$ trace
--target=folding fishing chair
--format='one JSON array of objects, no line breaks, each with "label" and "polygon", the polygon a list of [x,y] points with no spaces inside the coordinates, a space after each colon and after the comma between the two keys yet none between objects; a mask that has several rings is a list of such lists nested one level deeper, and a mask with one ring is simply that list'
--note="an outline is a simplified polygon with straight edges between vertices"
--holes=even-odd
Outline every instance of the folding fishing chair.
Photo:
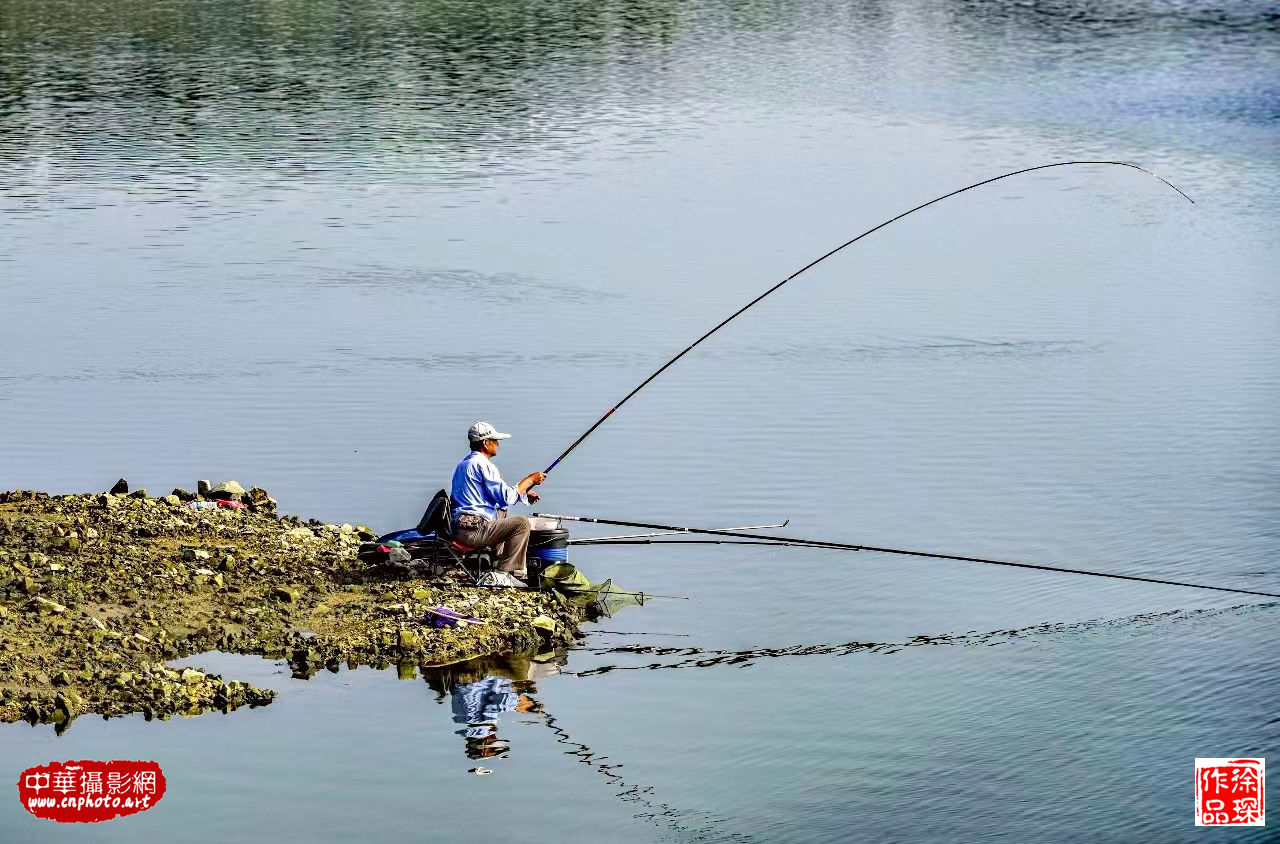
[{"label": "folding fishing chair", "polygon": [[430,551],[432,567],[439,572],[454,567],[462,569],[473,582],[478,584],[483,574],[494,568],[494,549],[490,547],[473,548],[454,539],[454,528],[451,517],[452,503],[447,491],[441,489],[433,497],[416,529],[421,534],[435,536]]}]

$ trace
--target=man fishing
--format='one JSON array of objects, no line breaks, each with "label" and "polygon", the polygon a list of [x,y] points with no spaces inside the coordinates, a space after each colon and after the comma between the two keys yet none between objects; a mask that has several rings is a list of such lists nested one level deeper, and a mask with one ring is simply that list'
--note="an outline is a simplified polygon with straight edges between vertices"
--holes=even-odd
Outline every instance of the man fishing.
[{"label": "man fishing", "polygon": [[526,578],[526,554],[531,528],[528,518],[521,516],[506,516],[506,510],[518,502],[536,503],[540,498],[533,488],[546,480],[546,472],[535,472],[525,477],[514,487],[505,483],[491,459],[497,455],[500,441],[509,438],[510,434],[499,432],[488,422],[475,422],[467,432],[471,451],[456,467],[451,481],[452,515],[456,541],[472,547],[501,546],[497,563],[498,571],[519,579]]}]

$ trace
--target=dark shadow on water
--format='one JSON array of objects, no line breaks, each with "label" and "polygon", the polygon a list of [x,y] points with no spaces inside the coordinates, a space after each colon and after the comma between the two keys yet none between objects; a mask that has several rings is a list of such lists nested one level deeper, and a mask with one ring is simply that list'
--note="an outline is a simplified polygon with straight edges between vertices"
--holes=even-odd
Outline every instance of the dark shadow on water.
[{"label": "dark shadow on water", "polygon": [[1237,615],[1280,607],[1280,601],[1212,609],[1184,610],[1139,614],[1116,619],[1098,619],[1072,623],[1046,623],[1020,628],[984,632],[972,631],[961,633],[921,634],[904,641],[892,642],[857,641],[835,644],[822,644],[740,650],[709,649],[642,644],[580,648],[594,655],[631,655],[664,657],[669,659],[636,665],[605,665],[577,672],[564,672],[573,676],[584,677],[620,670],[649,670],[687,668],[705,668],[724,665],[749,667],[764,659],[806,656],[845,656],[859,653],[892,654],[908,648],[927,646],[989,647],[1043,637],[1156,627],[1226,615]]}]

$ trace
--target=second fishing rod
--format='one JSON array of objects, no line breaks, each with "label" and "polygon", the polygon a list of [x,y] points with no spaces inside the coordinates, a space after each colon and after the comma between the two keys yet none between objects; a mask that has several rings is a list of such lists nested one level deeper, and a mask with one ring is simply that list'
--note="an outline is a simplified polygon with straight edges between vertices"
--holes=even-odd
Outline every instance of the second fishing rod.
[{"label": "second fishing rod", "polygon": [[[881,553],[930,559],[965,562],[1015,568],[1190,588],[1280,599],[1280,593],[1203,584],[1160,578],[1098,571],[1007,560],[867,545],[717,529],[677,526],[643,522],[557,514],[534,514],[545,518],[626,527],[665,532],[714,536],[746,541],[741,544],[762,543],[781,546],[799,546],[842,551]],[[666,540],[666,544],[678,544],[688,540]],[[601,538],[594,545],[609,544]],[[623,539],[619,544],[634,541]]]}]

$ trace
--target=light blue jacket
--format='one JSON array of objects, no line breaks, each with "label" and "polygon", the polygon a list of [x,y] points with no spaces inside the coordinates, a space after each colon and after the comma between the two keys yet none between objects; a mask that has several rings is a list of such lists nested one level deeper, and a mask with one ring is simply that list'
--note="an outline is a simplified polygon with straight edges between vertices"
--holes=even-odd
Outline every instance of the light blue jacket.
[{"label": "light blue jacket", "polygon": [[497,467],[482,452],[472,451],[457,466],[453,474],[450,493],[453,505],[451,516],[455,520],[462,514],[474,514],[491,521],[497,518],[497,510],[505,510],[517,503],[528,503],[527,498],[519,493],[516,488],[504,483]]}]

